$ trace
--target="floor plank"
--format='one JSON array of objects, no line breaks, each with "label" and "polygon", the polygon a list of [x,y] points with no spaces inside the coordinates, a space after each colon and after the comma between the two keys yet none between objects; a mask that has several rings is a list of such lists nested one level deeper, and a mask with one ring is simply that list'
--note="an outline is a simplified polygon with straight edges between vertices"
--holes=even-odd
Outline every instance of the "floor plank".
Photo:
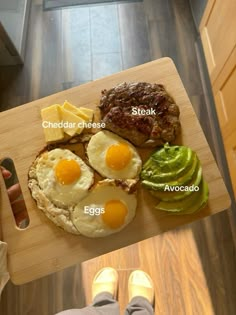
[{"label": "floor plank", "polygon": [[111,266],[117,269],[119,276],[119,294],[118,299],[120,303],[121,313],[122,314],[128,302],[128,293],[127,286],[128,278],[131,272],[136,269],[141,269],[150,274],[155,283],[155,314],[214,314],[209,291],[206,284],[206,280],[201,265],[193,235],[190,226],[183,229],[165,233],[163,236],[158,236],[120,250],[105,255],[82,264],[82,269],[86,279],[85,295],[87,296],[87,303],[91,303],[91,282],[98,269],[107,266]]},{"label": "floor plank", "polygon": [[123,3],[118,5],[119,26],[120,32],[121,48],[123,67],[125,69],[147,62],[151,60],[149,41],[148,31],[146,21],[146,17],[144,9],[144,2],[131,2],[129,3]]}]

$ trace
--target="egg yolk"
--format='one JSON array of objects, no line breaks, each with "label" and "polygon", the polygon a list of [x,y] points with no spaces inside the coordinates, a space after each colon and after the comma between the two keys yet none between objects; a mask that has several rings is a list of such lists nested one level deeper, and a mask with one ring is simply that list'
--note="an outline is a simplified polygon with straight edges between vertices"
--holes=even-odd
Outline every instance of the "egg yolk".
[{"label": "egg yolk", "polygon": [[81,174],[81,170],[79,165],[75,160],[71,160],[63,159],[58,162],[55,168],[55,174],[57,179],[60,183],[64,185],[68,185],[72,183],[76,180],[78,180]]},{"label": "egg yolk", "polygon": [[129,147],[126,143],[119,143],[109,147],[106,154],[106,163],[108,167],[114,170],[120,170],[126,167],[130,161],[132,157],[132,152]]},{"label": "egg yolk", "polygon": [[128,212],[128,210],[125,204],[118,200],[111,200],[107,202],[106,201],[104,212],[102,215],[102,219],[105,224],[112,229],[116,229],[122,226],[125,222],[125,218]]}]

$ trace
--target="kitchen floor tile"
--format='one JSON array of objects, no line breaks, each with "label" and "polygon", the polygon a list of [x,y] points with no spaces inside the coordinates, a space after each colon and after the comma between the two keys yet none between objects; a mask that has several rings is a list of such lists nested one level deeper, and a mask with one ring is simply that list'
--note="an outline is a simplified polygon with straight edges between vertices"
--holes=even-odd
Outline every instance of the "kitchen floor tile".
[{"label": "kitchen floor tile", "polygon": [[100,6],[94,6],[90,8],[91,28],[91,36],[92,52],[93,54],[104,53],[115,53],[120,52],[120,40],[119,29],[117,8],[117,4],[110,4],[112,5]]},{"label": "kitchen floor tile", "polygon": [[123,70],[142,64],[151,61],[150,55],[150,51],[148,50],[143,50],[140,52],[133,50],[129,50],[131,51],[122,52],[122,68]]},{"label": "kitchen floor tile", "polygon": [[87,7],[75,7],[77,8],[67,9],[69,13],[70,35],[72,40],[71,43],[71,48],[73,51],[73,55],[78,55],[91,53],[91,40],[90,35],[91,37],[90,26],[90,15],[89,8]]},{"label": "kitchen floor tile", "polygon": [[92,60],[92,70],[93,76],[92,78],[93,80],[118,72],[122,70],[122,66],[121,55],[120,53],[112,53],[110,54],[97,54],[93,55]]},{"label": "kitchen floor tile", "polygon": [[127,51],[135,51],[139,54],[149,49],[149,39],[148,34],[147,23],[144,11],[144,6],[143,2],[133,2],[129,3],[123,3],[118,5],[119,26],[120,30],[121,44],[121,50],[126,52]]}]

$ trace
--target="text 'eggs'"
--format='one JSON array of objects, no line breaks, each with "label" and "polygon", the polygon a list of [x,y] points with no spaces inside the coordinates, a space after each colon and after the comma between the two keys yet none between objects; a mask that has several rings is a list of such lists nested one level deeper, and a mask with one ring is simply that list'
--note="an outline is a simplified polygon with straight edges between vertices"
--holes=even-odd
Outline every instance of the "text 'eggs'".
[{"label": "text 'eggs'", "polygon": [[[90,192],[91,193],[77,204],[72,211],[72,222],[80,233],[88,237],[103,237],[117,232],[121,230],[132,221],[136,213],[137,201],[135,194],[130,194],[120,187],[113,186],[108,184],[106,185],[98,185]],[[104,208],[105,211],[99,215],[89,215],[83,211],[86,206],[93,208]]]}]

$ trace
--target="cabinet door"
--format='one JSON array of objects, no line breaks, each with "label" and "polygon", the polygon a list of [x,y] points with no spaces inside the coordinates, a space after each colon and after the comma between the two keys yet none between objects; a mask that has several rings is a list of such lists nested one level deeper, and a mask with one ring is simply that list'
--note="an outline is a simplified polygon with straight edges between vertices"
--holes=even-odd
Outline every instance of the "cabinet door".
[{"label": "cabinet door", "polygon": [[209,0],[204,14],[200,26],[200,30],[204,51],[211,80],[213,84],[222,69],[226,61],[231,54],[235,46],[236,32],[236,0]]},{"label": "cabinet door", "polygon": [[235,195],[236,197],[236,47],[227,61],[222,71],[215,81],[213,85],[213,91],[215,99],[216,107],[222,134],[223,138],[226,155],[231,176],[232,183]]},{"label": "cabinet door", "polygon": [[2,25],[1,20],[0,23],[0,66],[5,65],[13,65],[20,64],[23,62],[22,61],[16,49],[7,33]]}]

